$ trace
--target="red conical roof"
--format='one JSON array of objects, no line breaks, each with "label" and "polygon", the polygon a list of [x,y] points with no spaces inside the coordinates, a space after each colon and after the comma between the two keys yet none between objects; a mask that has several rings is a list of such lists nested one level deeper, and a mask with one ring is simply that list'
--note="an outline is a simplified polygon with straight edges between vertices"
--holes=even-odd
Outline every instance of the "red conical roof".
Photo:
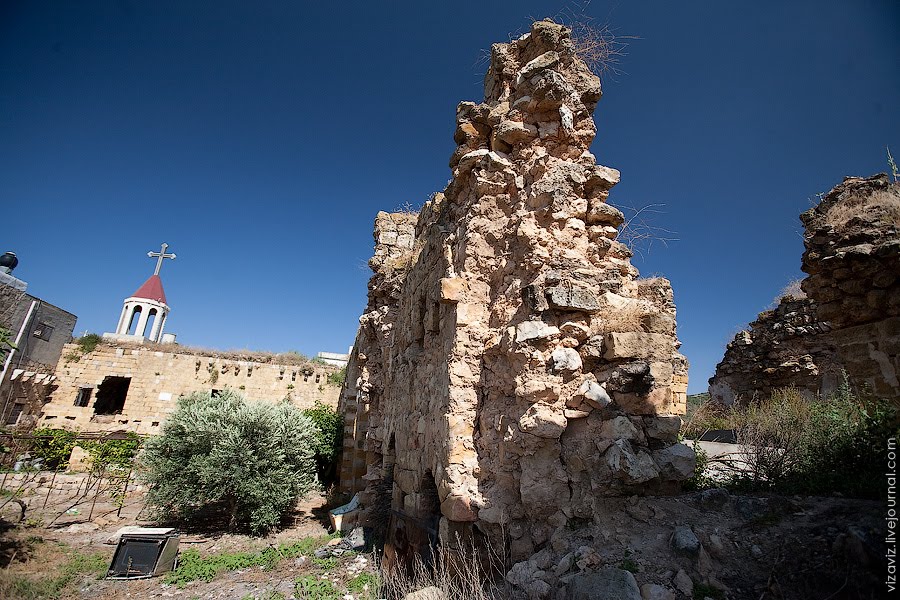
[{"label": "red conical roof", "polygon": [[165,304],[167,303],[164,291],[162,285],[161,278],[157,275],[152,275],[144,282],[132,296],[156,301]]}]

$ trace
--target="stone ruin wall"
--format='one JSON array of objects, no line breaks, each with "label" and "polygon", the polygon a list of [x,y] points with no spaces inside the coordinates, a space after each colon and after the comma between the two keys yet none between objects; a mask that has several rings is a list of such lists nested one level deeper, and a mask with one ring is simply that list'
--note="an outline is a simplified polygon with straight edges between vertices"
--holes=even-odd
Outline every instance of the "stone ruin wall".
[{"label": "stone ruin wall", "polygon": [[493,45],[483,104],[464,102],[458,106],[451,183],[422,207],[412,232],[413,216],[380,213],[376,222],[376,247],[368,306],[362,318],[341,401],[347,424],[341,484],[347,492],[363,491],[361,501],[371,523],[390,518],[389,543],[398,549],[474,531],[507,544],[514,560],[529,556],[571,520],[591,518],[601,496],[672,490],[694,470],[693,451],[676,441],[685,405],[687,363],[677,351],[675,308],[670,282],[661,278],[639,280],[627,247],[616,240],[624,215],[605,202],[620,173],[597,164],[588,149],[596,133],[592,112],[601,94],[599,79],[574,54],[567,28],[540,21],[518,41]]},{"label": "stone ruin wall", "polygon": [[[193,354],[100,344],[93,352],[82,355],[78,344],[67,344],[55,371],[56,379],[40,415],[38,426],[43,427],[75,429],[82,431],[133,431],[140,434],[159,434],[167,415],[174,410],[179,396],[201,391],[230,388],[253,400],[277,402],[288,396],[299,408],[310,408],[318,401],[336,407],[340,387],[327,383],[327,376],[338,368],[325,365],[284,365],[218,358]],[[94,409],[99,387],[107,377],[128,377],[130,381],[123,408],[118,414],[96,415]],[[75,406],[79,388],[92,388],[88,406]]]},{"label": "stone ruin wall", "polygon": [[900,401],[900,201],[900,187],[882,174],[867,178],[849,177],[824,196],[817,206],[800,216],[805,228],[802,268],[809,276],[800,283],[807,299],[783,301],[772,313],[765,313],[745,331],[740,332],[730,344],[710,383],[710,398],[729,404],[738,399],[764,398],[780,387],[795,386],[811,395],[832,393],[846,375],[852,388],[859,394]]},{"label": "stone ruin wall", "polygon": [[795,387],[808,397],[830,393],[836,389],[840,381],[841,367],[836,361],[835,350],[829,335],[831,328],[829,323],[818,321],[815,302],[808,298],[797,298],[788,296],[781,299],[775,309],[765,311],[744,330],[740,331],[727,346],[723,360],[717,366],[715,374],[709,381],[709,393],[712,400],[729,406],[737,402],[767,398],[778,388]]}]

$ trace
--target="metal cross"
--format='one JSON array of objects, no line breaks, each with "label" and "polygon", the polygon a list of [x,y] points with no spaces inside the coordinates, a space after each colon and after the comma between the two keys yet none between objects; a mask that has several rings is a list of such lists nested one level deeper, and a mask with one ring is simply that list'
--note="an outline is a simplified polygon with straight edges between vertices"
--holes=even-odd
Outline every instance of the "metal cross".
[{"label": "metal cross", "polygon": [[161,247],[161,252],[148,252],[148,257],[153,258],[158,258],[155,270],[153,275],[159,275],[162,266],[163,260],[167,258],[172,259],[176,259],[176,254],[172,253],[166,253],[166,249],[168,248],[168,243],[163,243]]}]

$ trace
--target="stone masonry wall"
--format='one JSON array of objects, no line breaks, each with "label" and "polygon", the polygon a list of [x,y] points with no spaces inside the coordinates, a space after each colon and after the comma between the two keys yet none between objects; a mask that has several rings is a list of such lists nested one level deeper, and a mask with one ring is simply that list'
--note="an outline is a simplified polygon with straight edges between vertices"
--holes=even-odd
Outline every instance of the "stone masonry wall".
[{"label": "stone masonry wall", "polygon": [[767,311],[731,342],[710,383],[710,398],[729,405],[737,399],[767,398],[776,388],[795,386],[811,395],[832,393],[846,374],[853,389],[862,395],[900,400],[900,187],[882,174],[867,178],[849,177],[824,196],[817,206],[800,216],[805,228],[802,268],[809,276],[800,283],[808,298],[801,300],[786,299],[773,311]]},{"label": "stone masonry wall", "polygon": [[[693,451],[677,442],[686,384],[686,361],[677,351],[675,308],[670,282],[661,278],[639,280],[627,247],[616,240],[624,215],[605,202],[620,173],[597,164],[588,150],[596,132],[592,112],[601,95],[599,79],[576,57],[567,28],[544,20],[515,42],[494,45],[485,84],[485,102],[459,104],[450,185],[424,205],[415,224],[415,236],[384,236],[386,224],[407,223],[402,215],[379,214],[368,308],[363,314],[341,406],[355,405],[355,418],[349,416],[343,473],[351,473],[350,492],[365,484],[362,502],[369,514],[390,515],[389,544],[399,552],[427,534],[450,542],[456,533],[486,535],[509,546],[513,559],[529,556],[574,519],[591,518],[601,496],[671,490],[694,470]],[[359,460],[364,450],[367,470],[361,477]]]},{"label": "stone masonry wall", "polygon": [[835,357],[835,350],[829,335],[830,325],[817,319],[815,303],[811,299],[787,297],[782,298],[774,310],[765,311],[746,329],[738,333],[728,345],[723,359],[717,366],[715,374],[709,381],[710,399],[726,405],[769,397],[777,388],[794,387],[811,396],[830,393],[835,390],[840,380],[841,368]]},{"label": "stone masonry wall", "polygon": [[900,184],[890,182],[887,175],[881,174],[869,178],[849,177],[825,195],[818,205],[800,216],[805,228],[802,269],[810,276],[803,281],[803,289],[816,302],[819,319],[830,323],[833,329],[832,335],[840,361],[854,386],[864,393],[900,400],[900,239]]},{"label": "stone masonry wall", "polygon": [[[338,369],[325,365],[309,365],[305,366],[268,364],[138,348],[125,348],[104,344],[75,360],[71,359],[81,354],[77,344],[68,344],[55,371],[57,378],[56,385],[42,411],[38,425],[42,427],[60,427],[85,431],[132,431],[143,434],[157,433],[168,414],[174,410],[178,397],[198,391],[229,388],[238,390],[249,399],[274,402],[290,397],[294,404],[302,408],[312,407],[317,400],[336,407],[339,387],[327,383],[327,376]],[[123,409],[120,414],[96,415],[94,409],[99,385],[108,377],[127,377],[131,379]],[[84,387],[93,388],[88,406],[74,406],[80,390]]]}]

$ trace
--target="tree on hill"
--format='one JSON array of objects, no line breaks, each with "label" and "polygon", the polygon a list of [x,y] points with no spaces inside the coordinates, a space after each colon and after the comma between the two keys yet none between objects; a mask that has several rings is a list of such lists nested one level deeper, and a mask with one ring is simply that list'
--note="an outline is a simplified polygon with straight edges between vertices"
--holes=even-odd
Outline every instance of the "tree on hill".
[{"label": "tree on hill", "polygon": [[277,526],[283,516],[315,483],[316,464],[314,459],[319,432],[313,421],[288,402],[277,405],[246,401],[239,393],[227,389],[215,398],[208,393],[195,393],[179,400],[177,408],[166,421],[161,435],[150,439],[139,459],[141,476],[150,485],[147,498],[158,519],[192,523],[208,520],[226,523],[230,529],[247,529],[256,534],[262,534]]}]

